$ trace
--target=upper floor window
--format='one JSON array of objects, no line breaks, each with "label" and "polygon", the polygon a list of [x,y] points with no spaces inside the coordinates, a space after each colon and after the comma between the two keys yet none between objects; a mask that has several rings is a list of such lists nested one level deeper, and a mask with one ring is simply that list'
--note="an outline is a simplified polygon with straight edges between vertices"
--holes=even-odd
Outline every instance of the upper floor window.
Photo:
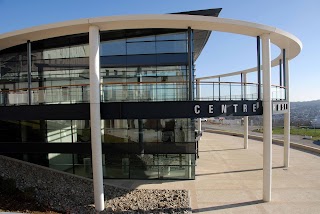
[{"label": "upper floor window", "polygon": [[123,39],[101,42],[100,48],[100,52],[101,56],[129,55],[148,54],[154,54],[177,53],[187,53],[187,33],[182,32],[180,33],[176,33],[156,35],[141,37]]}]

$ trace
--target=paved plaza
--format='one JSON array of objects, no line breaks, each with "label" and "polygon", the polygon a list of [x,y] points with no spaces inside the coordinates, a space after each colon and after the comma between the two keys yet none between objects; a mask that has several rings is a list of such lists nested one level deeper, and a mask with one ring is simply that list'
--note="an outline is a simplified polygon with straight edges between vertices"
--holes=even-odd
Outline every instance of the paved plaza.
[{"label": "paved plaza", "polygon": [[197,161],[196,174],[196,179],[187,181],[117,180],[105,180],[105,183],[130,188],[155,189],[186,189],[190,190],[191,205],[194,213],[285,213],[320,213],[320,156],[292,149],[291,151],[290,168],[283,168],[283,147],[277,145],[273,145],[273,167],[272,202],[266,203],[262,201],[262,179],[263,175],[262,166],[262,160],[263,154],[261,141],[249,140],[249,149],[243,149],[243,139],[238,137],[229,136],[210,133],[204,133],[199,145],[200,149],[200,157]]}]

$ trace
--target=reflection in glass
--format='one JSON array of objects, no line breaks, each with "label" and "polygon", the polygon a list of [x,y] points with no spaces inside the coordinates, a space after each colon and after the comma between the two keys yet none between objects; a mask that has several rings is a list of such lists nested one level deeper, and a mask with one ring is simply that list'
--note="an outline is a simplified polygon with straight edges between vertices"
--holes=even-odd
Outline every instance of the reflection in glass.
[{"label": "reflection in glass", "polygon": [[[174,61],[187,55],[187,35],[185,31],[179,33],[161,34],[138,36],[143,34],[132,34],[127,38],[116,35],[101,42],[100,53],[102,58],[106,60],[105,64],[101,63],[101,102],[120,101],[187,101],[187,62],[182,60],[177,62]],[[183,144],[194,142],[193,122],[189,119],[129,119],[127,120],[101,120],[101,138],[107,148],[117,145],[116,149],[127,151],[128,145],[139,149],[138,154],[128,154],[124,152],[112,151],[103,155],[104,178],[193,179],[194,175],[194,154],[148,154],[144,153],[145,146],[151,146]],[[89,57],[88,34],[77,35],[34,42],[32,50],[31,93],[31,105],[88,103],[90,99],[89,72]],[[0,121],[1,142],[32,143],[52,143],[49,147],[69,146],[79,149],[83,142],[90,143],[91,139],[90,120],[35,120],[33,121]],[[0,78],[1,84],[0,105],[28,105],[28,86],[27,59],[25,46],[19,52],[0,54],[1,73]],[[62,153],[15,154],[15,156],[26,161],[32,162],[67,172],[91,178],[92,174],[92,158],[89,150],[67,154]],[[121,63],[107,64],[110,59]]]},{"label": "reflection in glass", "polygon": [[155,54],[156,52],[156,46],[155,42],[140,42],[138,43],[127,43],[127,53],[128,55],[143,54]]},{"label": "reflection in glass", "polygon": [[142,67],[120,68],[109,68],[103,69],[106,77],[103,77],[102,94],[102,102],[115,101],[166,101],[187,100],[186,93],[187,89],[186,74],[185,66],[161,66],[157,67]]},{"label": "reflection in glass", "polygon": [[126,55],[126,41],[124,40],[117,40],[113,41],[101,42],[100,47],[100,55],[103,56],[121,55]]},{"label": "reflection in glass", "polygon": [[[102,141],[106,143],[138,143],[140,139],[144,142],[149,142],[147,143],[156,142],[176,142],[180,143],[187,142],[194,142],[194,134],[191,130],[191,123],[192,123],[190,119],[143,119],[140,124],[138,119],[133,120],[132,119],[128,120],[103,120],[103,126]],[[140,138],[139,137],[140,132]]]},{"label": "reflection in glass", "polygon": [[184,41],[164,41],[160,42],[157,42],[157,48],[156,46],[157,52],[158,53],[180,53],[187,52],[187,43]]}]

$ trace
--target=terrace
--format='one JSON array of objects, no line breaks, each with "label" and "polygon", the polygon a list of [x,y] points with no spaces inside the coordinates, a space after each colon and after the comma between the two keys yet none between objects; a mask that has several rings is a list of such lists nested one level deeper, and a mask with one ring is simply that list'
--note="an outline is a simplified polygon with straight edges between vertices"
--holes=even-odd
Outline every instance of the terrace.
[{"label": "terrace", "polygon": [[119,186],[127,188],[150,189],[186,189],[190,191],[191,205],[194,213],[210,213],[214,211],[218,213],[317,213],[320,209],[320,171],[319,167],[320,161],[320,154],[311,154],[305,151],[291,150],[291,166],[287,168],[283,166],[283,147],[278,145],[272,145],[273,154],[272,167],[273,178],[272,189],[273,200],[267,203],[262,201],[263,169],[263,143],[259,141],[250,140],[250,145],[248,149],[243,149],[243,139],[238,137],[210,133],[204,132],[199,145],[199,152],[200,158],[197,162],[196,173],[196,179],[187,181],[123,180],[104,180],[105,183]]}]

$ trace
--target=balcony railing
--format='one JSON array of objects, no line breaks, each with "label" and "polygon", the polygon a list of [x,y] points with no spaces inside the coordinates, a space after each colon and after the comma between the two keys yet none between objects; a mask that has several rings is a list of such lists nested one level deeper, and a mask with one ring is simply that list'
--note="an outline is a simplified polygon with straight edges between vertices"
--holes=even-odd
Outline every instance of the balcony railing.
[{"label": "balcony railing", "polygon": [[[213,100],[218,101],[239,100],[258,100],[258,89],[259,85],[256,83],[252,83],[230,82],[213,82],[201,81],[199,85],[200,93],[200,97],[195,96],[195,100]],[[272,96],[272,100],[285,100],[285,87],[281,86],[273,85],[271,86]],[[197,91],[197,86],[195,86],[195,94],[197,94],[196,89]],[[262,92],[262,87],[261,85],[261,94]]]},{"label": "balcony railing", "polygon": [[[78,85],[72,85],[52,86],[46,87],[30,88],[31,101],[31,105],[48,104],[66,104],[81,103],[85,103],[89,102],[89,84],[80,84]],[[19,105],[29,105],[29,92],[27,88],[21,88],[23,89],[9,90],[2,90],[0,94],[0,102],[2,106]]]},{"label": "balcony railing", "polygon": [[[178,82],[124,82],[102,83],[100,87],[101,93],[101,102],[133,102],[156,101],[186,101],[188,98],[188,84],[184,81]],[[199,85],[201,93],[200,97],[196,97],[197,91],[197,87],[194,83],[194,94],[195,100],[200,100],[207,101],[212,100],[217,101],[240,100],[258,100],[258,84],[254,83],[248,83],[244,84],[240,82],[201,82]],[[86,103],[90,102],[90,88],[89,84],[78,84],[76,85],[69,85],[53,86],[33,88],[30,89],[31,99],[31,105],[52,104],[63,104]],[[4,106],[17,105],[29,105],[29,92],[27,88],[21,88],[23,89],[9,90],[4,90],[0,91],[0,105]],[[272,85],[272,100],[285,100],[285,92],[286,88],[281,86]],[[262,88],[261,89],[261,93],[263,93]]]},{"label": "balcony railing", "polygon": [[187,82],[183,81],[176,82],[165,81],[167,82],[127,82],[107,83],[103,83],[101,89],[101,102],[124,102],[129,101],[133,102],[156,101],[186,101],[188,98],[187,94],[188,92],[188,88]]}]

